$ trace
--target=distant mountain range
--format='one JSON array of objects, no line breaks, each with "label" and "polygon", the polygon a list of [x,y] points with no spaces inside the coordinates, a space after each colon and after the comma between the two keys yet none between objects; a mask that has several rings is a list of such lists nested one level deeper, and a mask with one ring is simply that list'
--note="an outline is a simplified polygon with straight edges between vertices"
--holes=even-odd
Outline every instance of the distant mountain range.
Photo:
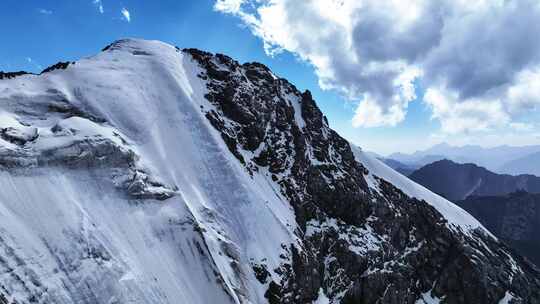
[{"label": "distant mountain range", "polygon": [[407,167],[418,168],[442,159],[448,159],[460,163],[473,163],[486,168],[496,173],[517,174],[531,174],[540,176],[540,145],[522,146],[501,146],[490,148],[484,148],[480,146],[470,145],[459,147],[453,146],[443,143],[422,151],[418,151],[412,154],[396,153],[390,155],[384,159],[386,160],[390,159],[403,164]]},{"label": "distant mountain range", "polygon": [[496,174],[484,168],[471,163],[465,164],[461,164],[448,160],[440,160],[425,166],[415,171],[409,175],[409,178],[424,186],[434,192],[439,194],[452,201],[462,200],[466,198],[470,195],[484,196],[489,195],[504,195],[519,190],[523,190],[535,193],[540,191],[540,177],[532,175],[521,175],[515,176],[504,174]]},{"label": "distant mountain range", "polygon": [[535,175],[540,176],[540,151],[511,161],[502,166],[500,170],[509,174],[522,174],[526,173]]},{"label": "distant mountain range", "polygon": [[393,169],[406,176],[410,175],[412,173],[420,167],[420,166],[405,164],[396,160],[388,158],[378,157],[377,158]]}]

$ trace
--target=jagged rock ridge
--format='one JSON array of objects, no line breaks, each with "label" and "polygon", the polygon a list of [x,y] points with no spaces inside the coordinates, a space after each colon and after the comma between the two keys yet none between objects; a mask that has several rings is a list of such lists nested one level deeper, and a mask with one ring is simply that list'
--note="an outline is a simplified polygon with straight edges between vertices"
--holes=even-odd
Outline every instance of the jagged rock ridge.
[{"label": "jagged rock ridge", "polygon": [[[198,76],[208,81],[209,93],[205,96],[219,109],[207,112],[207,116],[220,131],[232,153],[248,168],[267,167],[272,176],[280,185],[294,207],[297,221],[305,236],[303,253],[293,258],[292,268],[303,273],[285,272],[285,277],[270,288],[277,302],[308,302],[317,299],[319,287],[331,298],[342,297],[344,302],[393,303],[413,302],[428,289],[450,303],[471,302],[493,302],[505,295],[502,291],[497,295],[486,285],[478,284],[485,275],[496,277],[499,270],[467,269],[461,262],[474,259],[473,253],[465,249],[470,246],[487,256],[491,256],[481,242],[493,242],[479,230],[471,234],[457,233],[447,228],[439,213],[426,203],[408,197],[390,184],[381,180],[379,192],[368,188],[364,177],[369,171],[355,160],[350,145],[328,127],[328,123],[316,106],[309,92],[301,93],[284,79],[277,78],[265,67],[258,64],[239,64],[227,56],[213,55],[195,50],[187,50],[203,67],[204,72]],[[249,162],[239,150],[255,153]],[[420,268],[432,273],[419,277],[415,270]],[[501,250],[491,261],[507,258]],[[456,284],[460,276],[469,277],[471,281]],[[294,100],[300,104],[295,110]],[[228,118],[227,123],[223,122],[223,117]]]},{"label": "jagged rock ridge", "polygon": [[[509,300],[513,303],[539,303],[540,294],[539,272],[500,242],[463,210],[404,178],[350,144],[331,129],[308,90],[303,93],[259,63],[241,64],[226,56],[189,49],[181,50],[162,43],[129,39],[113,43],[96,56],[39,76],[25,75],[0,82],[0,106],[4,119],[0,153],[13,160],[2,166],[1,182],[7,186],[0,197],[1,210],[10,220],[3,224],[0,243],[5,253],[0,260],[2,292],[8,301],[71,303],[174,303],[180,298],[190,303],[429,303],[438,299],[443,303],[494,303]],[[30,187],[39,180],[42,190]]]}]

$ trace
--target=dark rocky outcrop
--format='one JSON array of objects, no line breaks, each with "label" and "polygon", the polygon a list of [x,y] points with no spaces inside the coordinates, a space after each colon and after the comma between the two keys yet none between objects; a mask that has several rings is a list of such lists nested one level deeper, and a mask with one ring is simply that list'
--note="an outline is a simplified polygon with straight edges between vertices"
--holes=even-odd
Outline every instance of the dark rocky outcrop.
[{"label": "dark rocky outcrop", "polygon": [[43,70],[40,74],[44,74],[55,70],[63,70],[67,68],[70,64],[75,64],[75,62],[59,62],[55,64],[48,67]]},{"label": "dark rocky outcrop", "polygon": [[[207,81],[207,98],[216,109],[201,109],[211,123],[220,133],[230,150],[250,173],[264,169],[280,187],[294,209],[300,229],[297,233],[301,241],[298,246],[283,247],[282,265],[276,269],[267,269],[279,275],[280,281],[259,280],[267,287],[265,296],[270,303],[309,303],[318,298],[321,291],[334,302],[351,303],[418,303],[426,295],[443,299],[441,303],[496,303],[509,292],[516,297],[513,303],[540,303],[540,275],[537,270],[503,244],[498,242],[481,230],[469,231],[450,225],[436,209],[425,202],[409,197],[391,184],[379,179],[379,192],[369,188],[365,178],[369,171],[355,159],[349,143],[332,130],[308,91],[302,93],[286,80],[275,76],[267,67],[257,63],[240,64],[228,56],[212,54],[194,49],[184,49],[203,68],[198,77]],[[254,268],[255,275],[262,278],[261,268]]]},{"label": "dark rocky outcrop", "polygon": [[6,72],[0,71],[0,80],[6,79],[10,79],[15,78],[19,76],[30,74],[32,74],[25,71],[11,72]]},{"label": "dark rocky outcrop", "polygon": [[22,130],[11,127],[5,128],[0,128],[0,138],[18,145],[23,145],[29,142],[33,141],[39,136],[37,128],[26,128],[26,130]]}]

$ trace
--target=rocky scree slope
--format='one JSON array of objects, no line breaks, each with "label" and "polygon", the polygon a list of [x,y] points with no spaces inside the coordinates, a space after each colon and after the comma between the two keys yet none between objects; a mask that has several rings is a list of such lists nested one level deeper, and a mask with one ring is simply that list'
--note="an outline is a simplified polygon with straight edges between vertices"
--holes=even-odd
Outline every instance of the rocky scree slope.
[{"label": "rocky scree slope", "polygon": [[0,224],[0,284],[3,303],[173,303],[181,299],[187,303],[434,303],[540,303],[540,275],[534,267],[495,238],[465,211],[404,177],[347,142],[331,129],[308,90],[303,93],[259,63],[241,64],[224,55],[216,55],[193,49],[182,50],[160,42],[128,39],[115,42],[96,55],[40,75],[21,75],[0,80],[0,167],[0,183],[5,186],[0,196],[0,211],[5,221]]}]

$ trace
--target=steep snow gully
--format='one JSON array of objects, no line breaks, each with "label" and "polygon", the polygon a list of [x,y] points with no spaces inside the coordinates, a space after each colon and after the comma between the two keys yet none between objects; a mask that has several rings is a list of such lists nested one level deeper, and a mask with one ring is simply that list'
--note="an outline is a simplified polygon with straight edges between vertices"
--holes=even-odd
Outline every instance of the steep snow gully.
[{"label": "steep snow gully", "polygon": [[40,75],[19,74],[0,79],[0,303],[500,303],[540,303],[539,271],[499,242],[465,211],[402,176],[343,140],[330,128],[307,91],[303,93],[258,63],[240,64],[230,58],[191,49],[182,50],[158,41],[127,39],[111,44],[96,56],[54,66]]}]

